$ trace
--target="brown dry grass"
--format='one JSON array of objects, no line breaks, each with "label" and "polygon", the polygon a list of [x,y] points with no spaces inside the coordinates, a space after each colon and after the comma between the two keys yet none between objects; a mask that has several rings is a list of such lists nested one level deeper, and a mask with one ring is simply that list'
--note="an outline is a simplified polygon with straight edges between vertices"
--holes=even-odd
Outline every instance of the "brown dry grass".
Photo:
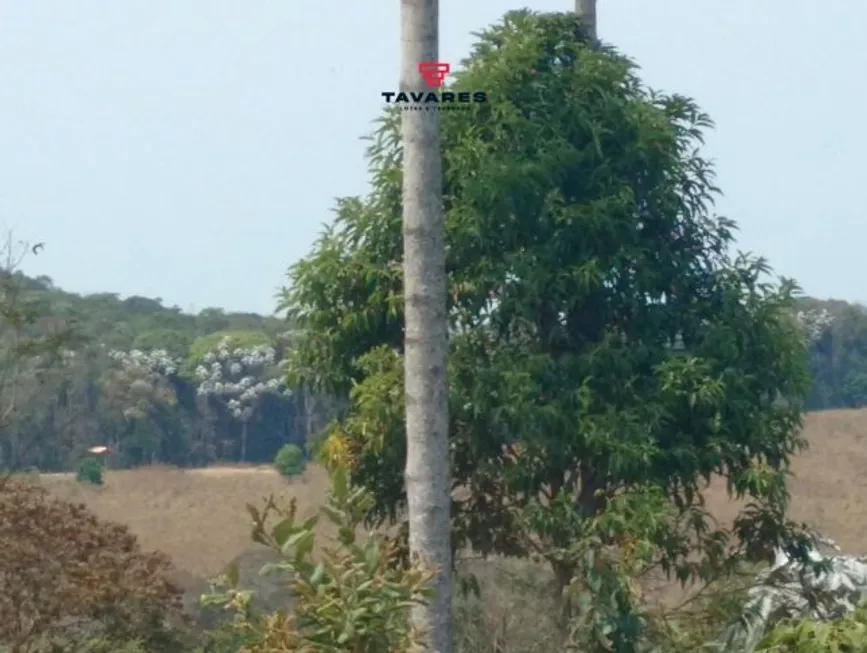
[{"label": "brown dry grass", "polygon": [[[323,469],[312,467],[299,479],[288,482],[269,467],[226,467],[185,471],[161,466],[107,473],[104,487],[81,486],[71,475],[45,475],[40,481],[57,496],[87,504],[99,517],[127,524],[147,549],[159,549],[170,555],[185,578],[179,580],[189,591],[195,604],[203,580],[220,572],[229,561],[251,553],[250,522],[245,503],[259,504],[268,495],[297,498],[302,518],[313,513],[326,496],[328,481]],[[790,490],[793,496],[792,517],[812,524],[827,536],[836,540],[847,553],[867,555],[867,410],[817,412],[806,417],[805,433],[811,447],[794,461]],[[490,653],[496,641],[503,653],[549,653],[563,649],[550,639],[555,631],[553,597],[550,593],[550,570],[522,561],[494,560],[486,562],[466,560],[461,567],[476,574],[484,592],[482,600],[465,599],[458,605],[456,628],[459,653]],[[728,499],[723,484],[715,484],[706,494],[707,504],[720,523],[730,523],[740,507]],[[656,587],[648,587],[664,604],[678,603],[684,596],[682,589],[662,580]],[[266,561],[253,554],[246,564],[253,574]]]},{"label": "brown dry grass", "polygon": [[[836,410],[811,413],[806,417],[804,433],[810,447],[794,459],[789,487],[792,497],[791,518],[809,523],[825,536],[835,540],[846,553],[854,555],[867,555],[867,409],[855,410]],[[736,515],[740,505],[728,499],[724,484],[714,484],[706,496],[709,508],[719,521],[728,524]]]},{"label": "brown dry grass", "polygon": [[99,517],[128,525],[146,549],[157,549],[169,554],[179,569],[198,577],[209,577],[219,573],[230,560],[251,546],[250,517],[245,507],[248,502],[260,507],[264,498],[272,494],[281,498],[297,497],[301,518],[310,516],[323,499],[328,486],[327,474],[319,468],[309,468],[300,478],[288,481],[271,468],[240,467],[187,470],[161,466],[106,472],[104,486],[87,486],[77,483],[71,475],[41,477],[41,483],[55,495],[61,498],[84,503]]},{"label": "brown dry grass", "polygon": [[[327,489],[327,478],[323,470],[312,466],[299,480],[286,481],[269,467],[216,468],[186,471],[164,467],[152,467],[126,471],[107,472],[104,487],[84,487],[70,477],[45,476],[41,482],[57,496],[86,503],[99,517],[127,524],[147,549],[159,549],[170,555],[180,569],[199,577],[217,574],[227,562],[250,547],[249,518],[244,507],[247,502],[256,504],[270,494],[297,498],[302,516],[310,515],[321,504]],[[825,535],[837,541],[847,553],[867,555],[867,410],[815,412],[807,417],[805,433],[811,447],[796,459],[790,487],[793,497],[792,518],[811,522]],[[719,520],[729,523],[739,507],[728,499],[723,485],[716,485],[707,494],[708,505]]]}]

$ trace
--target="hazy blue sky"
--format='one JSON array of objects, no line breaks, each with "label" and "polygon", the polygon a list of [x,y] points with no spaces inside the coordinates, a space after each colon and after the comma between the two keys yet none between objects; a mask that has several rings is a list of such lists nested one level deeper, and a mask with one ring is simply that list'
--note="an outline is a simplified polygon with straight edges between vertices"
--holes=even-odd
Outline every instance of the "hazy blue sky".
[{"label": "hazy blue sky", "polygon": [[[156,296],[189,310],[210,306],[270,312],[287,267],[305,254],[332,209],[334,196],[364,193],[367,180],[361,140],[381,108],[379,92],[397,85],[399,45],[398,1],[248,0],[89,0],[14,0],[0,4],[0,226],[13,227],[18,238],[48,243],[42,255],[24,265],[27,273],[48,275],[67,290]],[[780,273],[796,277],[810,294],[866,300],[867,222],[861,193],[867,185],[867,86],[866,3],[855,0],[608,0],[599,0],[599,35],[639,61],[651,86],[694,96],[719,124],[706,152],[718,161],[719,182],[726,194],[719,210],[741,223],[741,247],[764,254]],[[454,62],[466,56],[474,31],[498,20],[505,11],[521,7],[505,0],[441,0],[441,60]],[[530,7],[539,11],[570,10],[574,0],[539,0]]]}]

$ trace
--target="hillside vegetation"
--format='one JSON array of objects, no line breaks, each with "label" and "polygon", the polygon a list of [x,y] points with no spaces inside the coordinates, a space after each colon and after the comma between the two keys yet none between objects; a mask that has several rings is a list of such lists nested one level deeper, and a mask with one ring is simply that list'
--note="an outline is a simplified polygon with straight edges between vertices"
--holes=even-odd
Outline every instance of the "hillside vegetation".
[{"label": "hillside vegetation", "polygon": [[[36,467],[43,471],[70,471],[90,445],[110,445],[112,467],[122,468],[159,463],[185,467],[237,462],[270,463],[280,446],[289,442],[301,444],[321,430],[339,404],[335,399],[301,391],[290,393],[277,385],[281,378],[281,364],[294,343],[293,327],[284,319],[247,313],[229,313],[211,307],[194,314],[163,305],[160,299],[134,296],[123,299],[112,293],[81,295],[62,290],[46,277],[32,278],[17,272],[6,278],[7,293],[13,288],[15,305],[34,317],[26,327],[30,338],[66,334],[63,360],[14,380],[17,384],[30,386],[30,392],[19,392],[12,422],[3,425],[4,437],[0,439],[0,469],[19,470]],[[815,323],[817,337],[810,340],[809,361],[813,385],[806,407],[816,410],[867,406],[867,312],[862,306],[841,301],[806,298],[798,302],[807,322]],[[220,366],[224,388],[216,393],[213,363],[223,344],[226,356]],[[255,392],[245,393],[239,382],[248,377]],[[267,360],[251,364],[249,353],[266,355]]]},{"label": "hillside vegetation", "polygon": [[23,343],[56,339],[48,355],[27,360],[28,365],[15,365],[11,358],[3,368],[17,375],[4,381],[15,386],[14,404],[4,411],[3,436],[0,440],[0,469],[18,470],[36,467],[44,471],[72,470],[86,448],[97,445],[109,446],[111,465],[118,468],[157,463],[191,466],[225,462],[271,462],[276,451],[289,441],[302,445],[323,420],[319,402],[307,393],[290,393],[283,384],[280,363],[293,338],[285,320],[252,314],[228,313],[212,307],[191,315],[175,307],[164,307],[160,300],[135,296],[123,299],[114,294],[79,295],[58,289],[48,277],[34,279],[8,270],[3,276],[4,304],[19,317],[5,320],[0,333],[8,357]]},{"label": "hillside vegetation", "polygon": [[[303,476],[288,482],[269,467],[217,467],[189,470],[158,466],[107,472],[104,487],[83,486],[67,475],[43,475],[39,482],[55,496],[87,505],[99,518],[128,525],[145,549],[166,552],[177,567],[173,577],[188,594],[185,603],[190,614],[200,615],[195,599],[208,588],[207,582],[234,560],[241,567],[244,586],[257,589],[278,607],[287,595],[279,580],[258,577],[258,567],[274,559],[252,542],[245,504],[273,494],[283,501],[296,498],[302,518],[315,514],[328,490],[328,476],[322,468],[311,464]],[[867,556],[867,474],[867,410],[834,410],[809,413],[804,429],[810,447],[794,458],[790,487],[793,497],[792,516],[816,526],[820,532],[836,540],[847,553]],[[464,574],[472,572],[480,583],[485,601],[464,605],[473,624],[458,621],[459,628],[471,630],[475,638],[502,639],[511,643],[504,651],[547,651],[542,624],[550,617],[540,617],[539,606],[550,604],[550,571],[541,564],[495,557],[485,562],[464,554],[458,568]],[[730,523],[740,507],[730,499],[722,483],[715,483],[705,492],[709,510],[721,522]],[[649,597],[671,606],[684,599],[684,592],[676,583],[659,581],[647,587]],[[317,529],[326,544],[335,534],[326,525]]]}]

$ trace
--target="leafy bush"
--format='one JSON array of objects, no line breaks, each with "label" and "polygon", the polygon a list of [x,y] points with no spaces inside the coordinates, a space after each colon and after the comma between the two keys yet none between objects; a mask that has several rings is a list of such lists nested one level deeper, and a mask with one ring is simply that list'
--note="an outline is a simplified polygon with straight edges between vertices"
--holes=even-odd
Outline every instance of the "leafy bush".
[{"label": "leafy bush", "polygon": [[[243,653],[281,653],[285,651],[303,651],[311,653],[342,653],[346,651],[405,653],[420,645],[423,634],[413,627],[409,619],[411,608],[428,600],[433,573],[419,563],[400,565],[402,551],[396,540],[370,533],[362,544],[357,542],[356,532],[371,508],[373,499],[366,491],[349,487],[344,471],[336,470],[332,477],[332,489],[322,513],[338,530],[336,546],[322,549],[316,563],[312,558],[319,515],[298,524],[295,499],[286,510],[279,508],[271,497],[262,511],[248,504],[254,525],[253,539],[280,554],[282,562],[264,567],[262,573],[282,573],[288,575],[288,590],[292,598],[290,609],[268,615],[257,614],[251,605],[252,591],[237,591],[238,569],[231,566],[219,582],[228,591],[203,597],[204,604],[221,604],[235,611],[237,618],[233,626],[245,643]],[[266,530],[266,522],[275,514],[283,519]]]},{"label": "leafy bush", "polygon": [[152,653],[182,650],[164,626],[179,605],[179,591],[166,579],[172,565],[164,554],[143,552],[134,536],[123,526],[100,521],[83,506],[51,498],[45,489],[10,478],[0,488],[0,586],[0,646],[5,645],[13,652],[53,650],[75,651],[86,644],[94,646],[97,641],[130,642],[140,638],[144,649]]},{"label": "leafy bush", "polygon": [[287,478],[299,475],[303,472],[306,467],[306,458],[303,451],[297,445],[291,444],[287,444],[280,448],[275,458],[274,465],[280,474]]},{"label": "leafy bush", "polygon": [[800,620],[781,623],[765,636],[755,649],[756,653],[862,653],[867,651],[867,606],[861,605],[854,612],[839,619],[826,622],[819,622],[815,620]]},{"label": "leafy bush", "polygon": [[77,481],[81,483],[86,483],[94,485],[103,485],[104,481],[103,476],[103,463],[98,459],[91,457],[87,457],[80,462],[76,477]]}]

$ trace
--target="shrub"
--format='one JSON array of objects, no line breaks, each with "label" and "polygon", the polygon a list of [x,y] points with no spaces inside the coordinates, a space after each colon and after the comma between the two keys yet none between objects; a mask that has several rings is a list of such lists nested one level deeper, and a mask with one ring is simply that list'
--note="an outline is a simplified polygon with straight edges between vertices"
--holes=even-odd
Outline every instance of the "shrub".
[{"label": "shrub", "polygon": [[809,619],[781,622],[765,636],[755,649],[756,653],[857,653],[867,650],[867,606],[861,605],[852,613],[828,622],[821,622]]},{"label": "shrub", "polygon": [[104,483],[103,474],[103,465],[101,461],[92,457],[87,457],[80,462],[76,477],[77,481],[81,483],[86,483],[94,485],[101,485]]},{"label": "shrub", "polygon": [[131,642],[139,637],[147,651],[178,651],[162,626],[179,605],[179,591],[166,579],[172,565],[164,554],[143,552],[134,536],[123,526],[99,520],[83,506],[51,498],[45,489],[11,478],[0,489],[0,611],[0,647],[6,645],[12,652],[42,650],[41,646],[54,645],[65,651],[74,651],[87,641]]},{"label": "shrub", "polygon": [[[252,591],[237,591],[238,569],[231,567],[219,582],[229,591],[202,598],[206,604],[221,604],[235,611],[237,619],[232,626],[245,645],[241,650],[245,653],[281,653],[287,651],[308,651],[312,653],[341,653],[348,651],[407,653],[419,645],[423,634],[414,628],[409,619],[412,606],[428,601],[433,573],[419,562],[406,566],[399,563],[402,553],[397,541],[372,533],[362,542],[358,542],[356,534],[373,502],[368,492],[350,487],[343,472],[337,470],[332,477],[332,489],[322,513],[337,529],[337,540],[334,546],[324,547],[315,561],[312,556],[316,541],[315,528],[319,516],[298,523],[294,498],[287,509],[281,509],[270,498],[262,511],[248,505],[253,521],[253,540],[279,553],[281,561],[263,568],[261,573],[276,572],[287,575],[289,593],[292,598],[290,609],[269,615],[257,614],[252,607]],[[276,524],[267,528],[271,515],[279,518]]]},{"label": "shrub", "polygon": [[303,472],[306,466],[306,458],[303,451],[297,445],[291,444],[286,444],[280,449],[275,457],[274,466],[280,474],[287,478],[299,475]]}]

